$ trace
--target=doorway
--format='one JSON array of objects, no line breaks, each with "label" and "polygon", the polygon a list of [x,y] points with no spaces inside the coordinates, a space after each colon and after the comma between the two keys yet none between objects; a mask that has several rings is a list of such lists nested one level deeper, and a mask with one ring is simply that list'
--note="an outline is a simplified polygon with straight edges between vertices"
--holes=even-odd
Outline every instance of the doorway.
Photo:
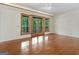
[{"label": "doorway", "polygon": [[32,26],[32,31],[31,29],[32,33],[31,36],[34,37],[35,37],[39,36],[44,35],[44,18],[36,17],[32,17],[32,24],[31,22]]}]

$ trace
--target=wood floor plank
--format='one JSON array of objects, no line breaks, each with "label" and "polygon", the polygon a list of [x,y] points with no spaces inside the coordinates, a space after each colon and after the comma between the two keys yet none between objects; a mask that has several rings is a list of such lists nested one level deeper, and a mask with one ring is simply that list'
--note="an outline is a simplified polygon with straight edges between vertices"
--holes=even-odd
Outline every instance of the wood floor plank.
[{"label": "wood floor plank", "polygon": [[32,38],[15,40],[3,42],[0,43],[0,52],[4,54],[7,53],[9,55],[79,55],[79,38],[70,37],[61,35],[53,34],[48,34],[50,35],[40,36],[37,38],[38,37]]}]

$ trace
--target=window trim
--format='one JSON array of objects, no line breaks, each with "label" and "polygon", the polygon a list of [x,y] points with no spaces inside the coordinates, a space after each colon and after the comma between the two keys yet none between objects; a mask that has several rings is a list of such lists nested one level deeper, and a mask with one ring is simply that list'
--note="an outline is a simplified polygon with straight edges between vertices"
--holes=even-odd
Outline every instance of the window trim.
[{"label": "window trim", "polygon": [[[29,34],[29,29],[28,32],[26,34],[22,34],[22,16],[28,16],[29,18],[30,15],[23,13],[21,13],[21,22],[20,31],[20,35],[25,35]],[[28,21],[28,29],[29,27],[29,19]]]},{"label": "window trim", "polygon": [[[30,15],[23,13],[21,13],[21,19],[20,23],[21,21],[20,26],[20,35],[25,35],[33,33],[32,32],[32,28],[29,27],[33,27],[32,26],[31,22],[33,17],[40,18],[42,18],[44,22],[43,27],[44,25],[43,31],[45,32],[49,32],[49,27],[50,29],[49,24],[49,20],[51,19],[41,16],[34,15]],[[22,34],[22,16],[28,16],[29,18],[28,23],[29,21],[28,25],[29,23],[28,27],[29,29],[27,33],[26,34]],[[45,31],[45,20],[48,19],[48,31]]]}]

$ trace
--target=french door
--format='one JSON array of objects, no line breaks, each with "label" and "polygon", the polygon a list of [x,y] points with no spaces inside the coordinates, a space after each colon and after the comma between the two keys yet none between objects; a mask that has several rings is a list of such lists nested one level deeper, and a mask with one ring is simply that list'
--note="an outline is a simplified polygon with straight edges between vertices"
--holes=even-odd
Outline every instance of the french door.
[{"label": "french door", "polygon": [[30,27],[32,27],[31,31],[32,31],[31,35],[33,36],[31,37],[36,37],[42,35],[44,35],[44,23],[43,18],[33,17],[32,18],[31,22],[32,26]]},{"label": "french door", "polygon": [[49,32],[49,18],[42,17],[30,15],[24,14],[22,12],[21,17],[21,35],[31,34],[31,37],[36,37],[37,36],[44,35],[45,32]]}]

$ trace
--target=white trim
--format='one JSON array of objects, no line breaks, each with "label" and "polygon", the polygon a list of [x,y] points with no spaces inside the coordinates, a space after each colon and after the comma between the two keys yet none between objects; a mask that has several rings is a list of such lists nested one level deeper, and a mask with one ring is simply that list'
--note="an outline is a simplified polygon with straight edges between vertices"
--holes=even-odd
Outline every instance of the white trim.
[{"label": "white trim", "polygon": [[21,6],[20,5],[16,5],[11,3],[3,3],[1,4],[9,5],[10,6],[19,8],[24,9],[35,12],[43,14],[50,16],[53,16],[53,14],[51,14],[44,12],[33,9]]},{"label": "white trim", "polygon": [[45,34],[50,34],[50,32],[45,32]]},{"label": "white trim", "polygon": [[77,38],[79,38],[79,36],[67,34],[57,33],[56,34],[67,36]]}]

